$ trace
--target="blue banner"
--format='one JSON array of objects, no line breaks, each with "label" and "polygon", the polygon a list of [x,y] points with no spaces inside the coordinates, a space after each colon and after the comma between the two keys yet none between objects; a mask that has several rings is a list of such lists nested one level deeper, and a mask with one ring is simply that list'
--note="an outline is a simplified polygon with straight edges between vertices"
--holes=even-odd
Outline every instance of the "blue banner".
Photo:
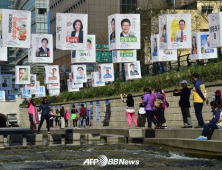
[{"label": "blue banner", "polygon": [[99,101],[96,101],[96,121],[99,121],[100,120],[100,116],[99,105]]}]

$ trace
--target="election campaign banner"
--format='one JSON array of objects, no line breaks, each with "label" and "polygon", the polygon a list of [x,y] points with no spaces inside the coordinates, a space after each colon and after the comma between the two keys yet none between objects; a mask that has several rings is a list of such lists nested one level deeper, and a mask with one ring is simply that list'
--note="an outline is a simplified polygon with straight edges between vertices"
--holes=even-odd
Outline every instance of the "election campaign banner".
[{"label": "election campaign banner", "polygon": [[198,50],[196,49],[198,49],[197,45],[198,43],[197,39],[198,41],[197,33],[193,33],[192,36],[192,41],[191,56],[191,60],[197,60],[199,58],[198,55]]},{"label": "election campaign banner", "polygon": [[[108,63],[110,64],[99,64],[101,71],[101,77],[103,82],[112,81],[114,81],[114,68],[112,63]],[[98,71],[100,75],[100,70],[98,70]]]},{"label": "election campaign banner", "polygon": [[5,91],[0,91],[0,102],[4,102],[5,100]]},{"label": "election campaign banner", "polygon": [[45,82],[46,84],[51,83],[59,83],[60,81],[59,73],[59,69],[58,65],[49,65],[45,66]]},{"label": "election campaign banner", "polygon": [[26,86],[30,89],[36,89],[37,88],[36,83],[36,74],[30,74],[30,84],[29,84]]},{"label": "election campaign banner", "polygon": [[18,84],[30,84],[30,66],[15,66],[15,81],[16,79],[15,83]]},{"label": "election campaign banner", "polygon": [[132,62],[137,61],[137,51],[135,50],[113,50],[112,53],[113,60],[112,58],[113,63],[119,63]]},{"label": "election campaign banner", "polygon": [[141,74],[140,61],[135,61],[137,62],[128,63],[124,63],[124,67],[125,71],[126,80],[140,79],[141,78]]},{"label": "election campaign banner", "polygon": [[12,88],[11,89],[12,85],[12,75],[10,74],[2,74],[1,76],[0,74],[1,79],[0,83],[1,81],[1,90],[11,90]]},{"label": "election campaign banner", "polygon": [[56,96],[60,94],[60,89],[50,89],[49,91],[48,89],[49,95],[50,96]]},{"label": "election campaign banner", "polygon": [[1,53],[0,57],[0,61],[7,61],[8,59],[8,52],[7,47],[1,47],[0,45],[0,55]]},{"label": "election campaign banner", "polygon": [[91,72],[91,79],[92,87],[96,87],[105,86],[105,82],[104,81],[100,81],[102,80],[99,78],[99,73],[97,72]]},{"label": "election campaign banner", "polygon": [[69,92],[79,91],[79,88],[72,88],[72,81],[71,84],[69,79],[67,79],[67,83],[68,91]]},{"label": "election campaign banner", "polygon": [[84,83],[82,82],[87,82],[87,78],[86,65],[72,65],[71,68],[73,75],[73,79],[74,81],[72,82],[79,82]]},{"label": "election campaign banner", "polygon": [[46,95],[45,86],[39,86],[39,93],[34,95],[36,96],[34,97],[38,98],[42,97],[46,97]]}]

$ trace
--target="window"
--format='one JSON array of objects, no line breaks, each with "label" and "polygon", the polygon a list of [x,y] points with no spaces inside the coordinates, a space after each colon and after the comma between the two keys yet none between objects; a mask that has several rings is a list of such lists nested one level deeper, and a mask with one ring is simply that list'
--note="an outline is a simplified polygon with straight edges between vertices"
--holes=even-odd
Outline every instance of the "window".
[{"label": "window", "polygon": [[44,9],[39,8],[41,9],[38,9],[38,14],[45,15],[46,15],[47,10],[43,8]]},{"label": "window", "polygon": [[125,13],[134,12],[136,10],[137,4],[137,0],[121,0],[121,13]]},{"label": "window", "polygon": [[211,13],[212,13],[213,9],[213,7],[211,6],[202,6],[201,14],[203,15],[207,15]]}]

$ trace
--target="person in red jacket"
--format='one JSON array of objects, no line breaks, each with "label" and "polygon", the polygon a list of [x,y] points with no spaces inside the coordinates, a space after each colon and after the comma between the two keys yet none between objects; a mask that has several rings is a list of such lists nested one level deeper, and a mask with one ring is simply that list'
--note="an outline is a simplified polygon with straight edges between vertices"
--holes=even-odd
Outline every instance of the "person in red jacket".
[{"label": "person in red jacket", "polygon": [[85,109],[84,104],[81,104],[80,112],[79,116],[80,114],[79,123],[79,128],[83,127],[82,126],[82,123],[84,128],[85,128],[86,124],[86,120],[87,114],[86,107]]}]

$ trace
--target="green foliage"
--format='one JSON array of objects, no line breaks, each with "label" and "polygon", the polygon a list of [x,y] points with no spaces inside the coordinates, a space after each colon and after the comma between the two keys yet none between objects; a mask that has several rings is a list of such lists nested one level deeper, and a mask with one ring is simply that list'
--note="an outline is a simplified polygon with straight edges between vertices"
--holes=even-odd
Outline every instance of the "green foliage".
[{"label": "green foliage", "polygon": [[[222,79],[222,62],[217,63],[210,63],[209,65],[205,66],[180,67],[178,70],[173,70],[170,72],[154,76],[146,76],[141,79],[132,81],[121,82],[118,80],[113,83],[114,84],[107,85],[103,87],[97,87],[93,88],[91,87],[82,89],[78,92],[63,92],[57,100],[57,102],[69,102],[78,100],[79,101],[89,99],[96,99],[104,97],[108,97],[118,95],[121,93],[132,93],[130,94],[142,92],[145,87],[153,89],[158,86],[164,89],[176,88],[180,87],[180,82],[184,79],[188,81],[188,85],[192,85],[192,74],[196,72],[200,74],[200,79],[206,83],[209,82],[213,82]],[[37,99],[37,103],[40,103],[41,99]]]}]

